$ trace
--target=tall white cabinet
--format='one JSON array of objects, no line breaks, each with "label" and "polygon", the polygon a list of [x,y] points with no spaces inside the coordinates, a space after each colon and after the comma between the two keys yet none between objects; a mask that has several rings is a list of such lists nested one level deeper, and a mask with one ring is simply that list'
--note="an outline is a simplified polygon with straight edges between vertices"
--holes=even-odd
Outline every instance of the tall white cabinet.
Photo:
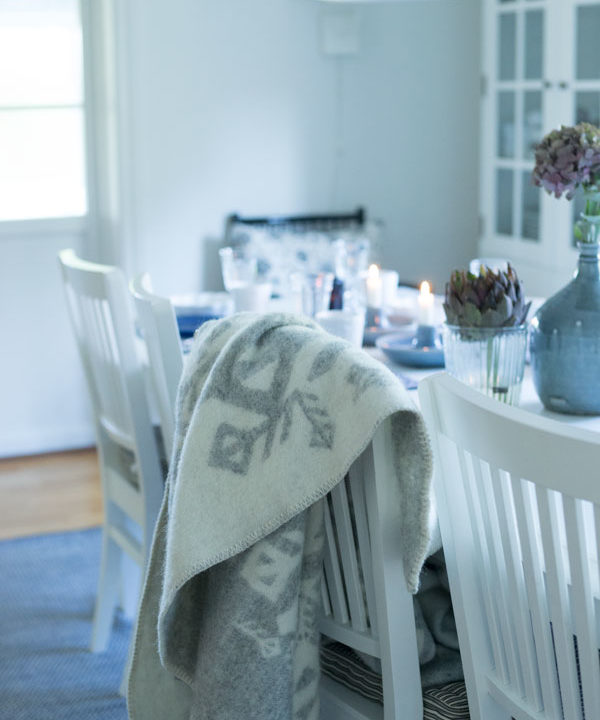
[{"label": "tall white cabinet", "polygon": [[600,126],[600,0],[483,0],[483,49],[481,161],[481,231],[479,256],[508,258],[518,270],[530,295],[549,296],[571,278],[577,262],[572,227],[581,207],[577,201],[557,200],[531,184],[535,144],[551,129],[584,121]]}]

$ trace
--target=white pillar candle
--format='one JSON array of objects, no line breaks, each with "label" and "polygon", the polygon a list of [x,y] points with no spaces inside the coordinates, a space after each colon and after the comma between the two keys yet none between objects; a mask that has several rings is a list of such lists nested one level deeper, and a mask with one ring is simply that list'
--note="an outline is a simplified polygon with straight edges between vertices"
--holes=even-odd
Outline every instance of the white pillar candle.
[{"label": "white pillar candle", "polygon": [[397,271],[393,270],[387,270],[381,269],[380,274],[382,285],[382,302],[385,307],[390,307],[395,304],[399,279],[399,275]]},{"label": "white pillar candle", "polygon": [[373,264],[369,266],[366,281],[366,297],[368,306],[374,308],[382,308],[383,291],[379,268],[377,265]]},{"label": "white pillar candle", "polygon": [[427,281],[423,281],[420,286],[420,291],[418,297],[418,310],[417,321],[418,325],[426,326],[430,326],[434,325],[434,297],[431,291],[429,283]]}]

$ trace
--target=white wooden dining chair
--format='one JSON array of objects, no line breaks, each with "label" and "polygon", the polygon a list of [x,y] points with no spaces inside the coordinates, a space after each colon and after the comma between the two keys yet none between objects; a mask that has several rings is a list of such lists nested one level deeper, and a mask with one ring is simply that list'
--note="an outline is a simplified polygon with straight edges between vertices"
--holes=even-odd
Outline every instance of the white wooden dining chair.
[{"label": "white wooden dining chair", "polygon": [[183,359],[178,328],[174,309],[169,299],[152,293],[149,275],[144,273],[130,280],[129,288],[135,303],[138,324],[145,340],[150,368],[150,374],[159,416],[166,457],[170,459],[173,447],[174,429],[174,411],[177,389],[183,367]]},{"label": "white wooden dining chair", "polygon": [[[421,720],[423,712],[417,642],[412,595],[406,590],[397,515],[390,497],[393,482],[397,482],[393,462],[390,422],[383,422],[372,442],[352,466],[347,477],[328,495],[325,510],[326,541],[322,593],[324,611],[320,627],[323,635],[379,660],[381,664],[384,705],[369,700],[331,677],[321,676],[321,717],[325,720]],[[174,424],[175,378],[180,372],[178,363],[174,360],[175,346],[171,333],[158,330],[160,317],[150,318],[150,312],[157,314],[157,308],[161,308],[164,325],[168,325],[167,299],[154,297],[142,287],[146,283],[139,278],[130,286],[136,300],[140,322],[144,330],[155,327],[161,347],[151,352],[152,341],[148,335],[150,363],[156,376],[163,375],[162,385],[172,389],[164,395],[171,402],[170,416]],[[165,371],[170,367],[173,374],[167,378]],[[142,312],[142,302],[148,312]]]},{"label": "white wooden dining chair", "polygon": [[163,494],[163,477],[156,438],[150,417],[144,383],[143,368],[136,350],[131,302],[124,276],[118,268],[85,261],[77,257],[72,249],[60,251],[59,258],[71,320],[92,401],[104,504],[104,517],[100,576],[93,622],[91,651],[104,651],[109,640],[120,590],[122,554],[127,553],[143,569],[149,556],[152,534]]},{"label": "white wooden dining chair", "polygon": [[597,720],[600,716],[600,603],[598,561],[600,542],[600,435],[499,403],[442,373],[424,379],[419,386],[420,403],[434,441],[436,498],[472,720]]},{"label": "white wooden dining chair", "polygon": [[354,650],[380,660],[383,691],[383,705],[368,700],[344,684],[323,675],[321,681],[321,719],[326,720],[420,720],[423,716],[423,709],[413,599],[406,587],[401,554],[402,543],[395,502],[391,502],[393,483],[397,482],[393,466],[393,450],[390,421],[385,421],[377,431],[370,445],[353,464],[346,478],[329,493],[325,507],[326,536],[322,590],[324,612],[320,626],[322,634],[346,645]]}]

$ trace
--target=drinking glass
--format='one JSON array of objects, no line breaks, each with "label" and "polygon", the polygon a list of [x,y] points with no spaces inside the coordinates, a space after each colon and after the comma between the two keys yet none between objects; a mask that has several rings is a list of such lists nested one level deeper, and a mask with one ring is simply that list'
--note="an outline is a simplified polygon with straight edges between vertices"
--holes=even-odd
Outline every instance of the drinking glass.
[{"label": "drinking glass", "polygon": [[333,286],[334,277],[333,273],[322,272],[320,273],[312,273],[294,272],[290,276],[291,291],[294,311],[314,318],[318,312],[328,310]]},{"label": "drinking glass", "polygon": [[466,327],[452,326],[445,323],[443,327],[443,340],[445,364],[447,372],[463,382],[498,400],[511,404],[517,405],[519,401],[525,365],[528,331],[528,326],[524,325],[494,328],[482,327]]},{"label": "drinking glass", "polygon": [[255,283],[257,276],[257,261],[256,257],[248,255],[243,247],[223,247],[219,251],[223,281],[225,289],[229,292],[236,288]]},{"label": "drinking glass", "polygon": [[233,288],[231,292],[234,302],[235,311],[238,312],[248,311],[260,313],[264,313],[268,310],[272,289],[271,283],[249,283],[247,284],[238,286]]}]

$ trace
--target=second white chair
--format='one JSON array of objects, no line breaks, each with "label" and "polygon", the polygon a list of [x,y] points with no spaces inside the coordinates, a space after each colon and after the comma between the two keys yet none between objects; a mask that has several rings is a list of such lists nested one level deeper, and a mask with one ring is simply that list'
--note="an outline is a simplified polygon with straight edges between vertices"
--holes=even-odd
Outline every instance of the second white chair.
[{"label": "second white chair", "polygon": [[152,292],[149,275],[141,274],[130,281],[129,289],[135,301],[138,323],[145,340],[150,368],[150,374],[156,402],[167,459],[171,458],[174,433],[174,412],[177,389],[183,366],[182,352],[176,318],[173,306],[168,298],[157,295]]}]

